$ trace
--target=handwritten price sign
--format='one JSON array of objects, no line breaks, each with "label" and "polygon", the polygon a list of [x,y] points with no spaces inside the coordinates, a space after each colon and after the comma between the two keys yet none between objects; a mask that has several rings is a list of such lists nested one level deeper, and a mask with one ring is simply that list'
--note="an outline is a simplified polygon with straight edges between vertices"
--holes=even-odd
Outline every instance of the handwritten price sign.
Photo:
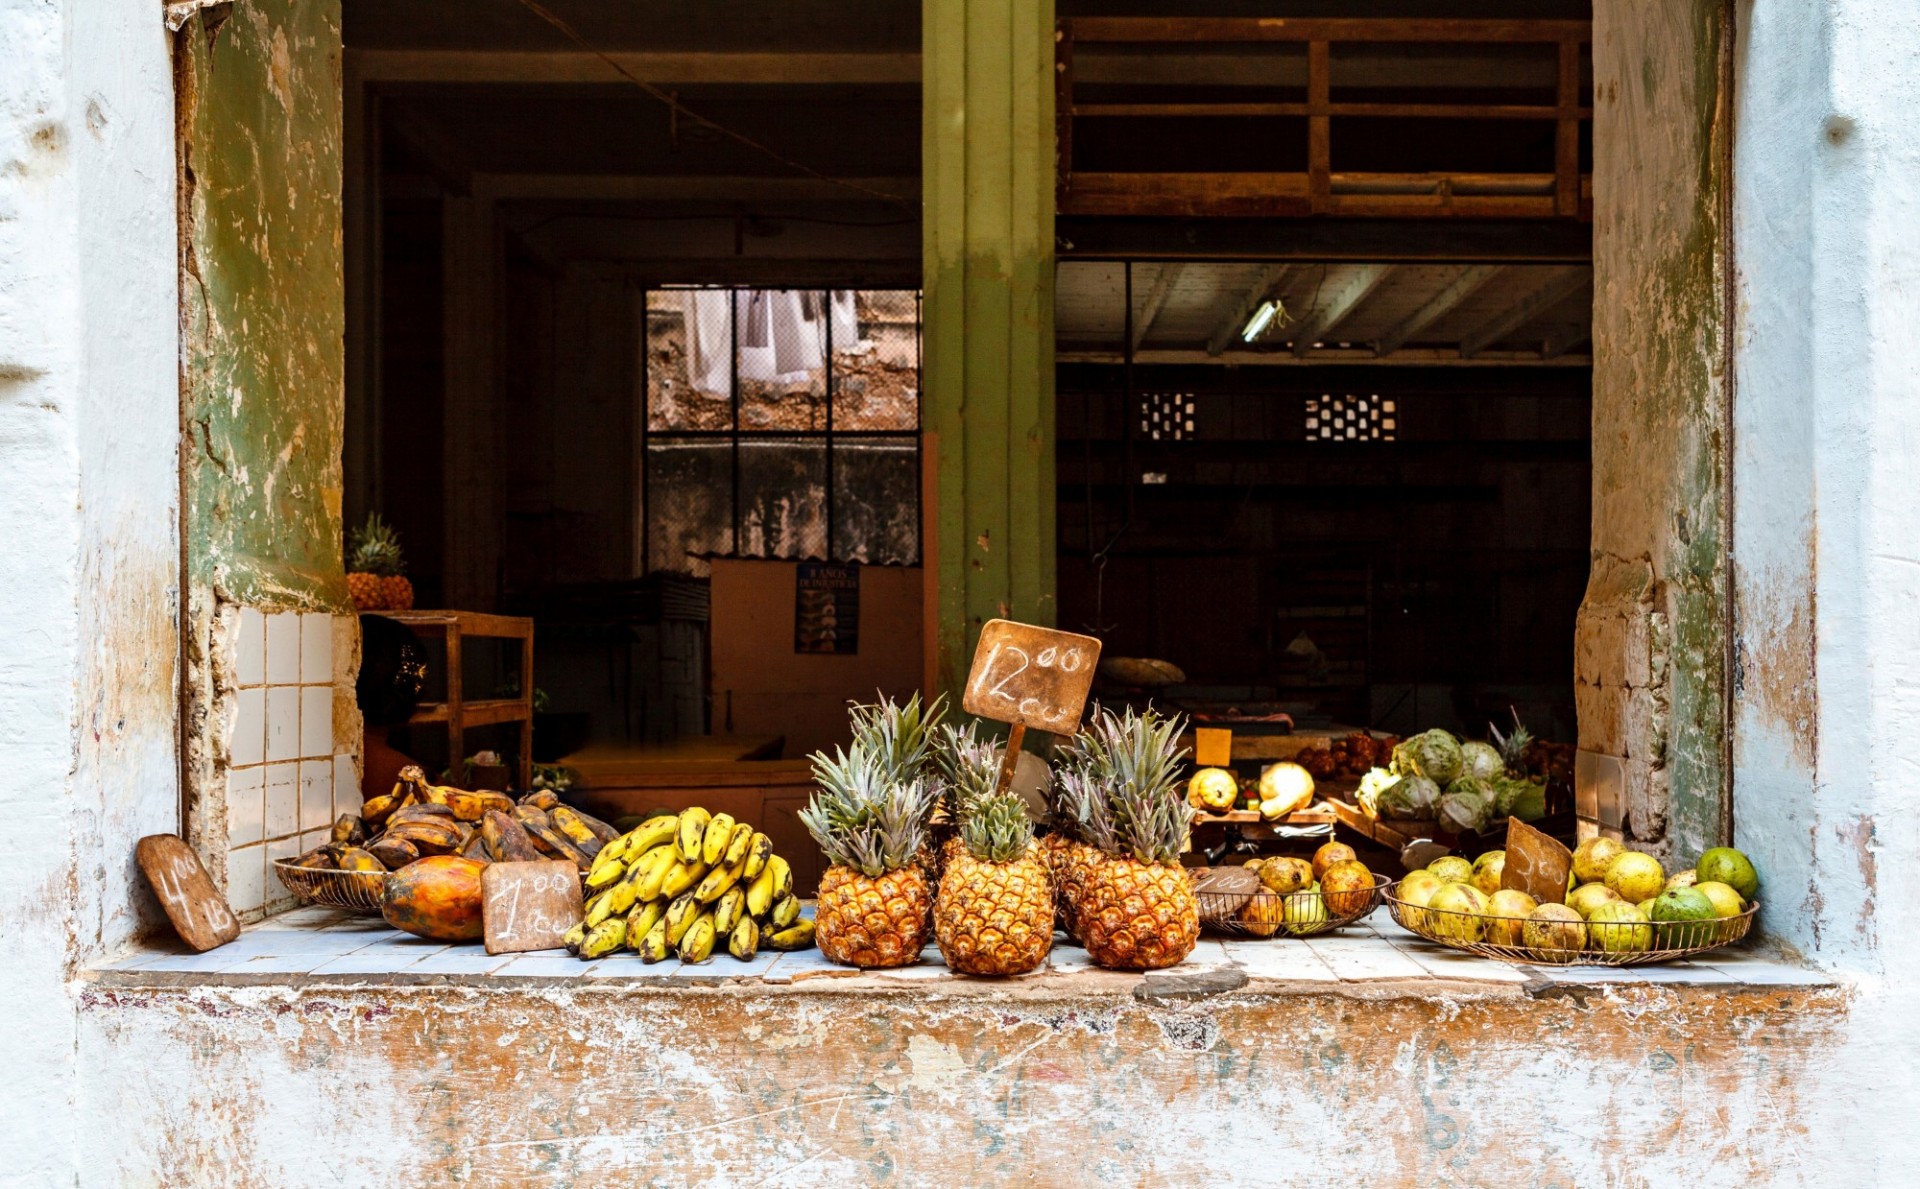
[{"label": "handwritten price sign", "polygon": [[1102,645],[1093,637],[997,619],[984,625],[961,703],[969,714],[1061,735],[1077,732]]},{"label": "handwritten price sign", "polygon": [[562,948],[566,931],[583,920],[583,900],[579,869],[571,861],[493,862],[482,871],[484,947],[489,955]]},{"label": "handwritten price sign", "polygon": [[234,940],[240,933],[240,925],[224,898],[218,893],[196,854],[176,835],[164,834],[142,837],[136,844],[136,860],[179,936],[197,952],[204,952]]}]

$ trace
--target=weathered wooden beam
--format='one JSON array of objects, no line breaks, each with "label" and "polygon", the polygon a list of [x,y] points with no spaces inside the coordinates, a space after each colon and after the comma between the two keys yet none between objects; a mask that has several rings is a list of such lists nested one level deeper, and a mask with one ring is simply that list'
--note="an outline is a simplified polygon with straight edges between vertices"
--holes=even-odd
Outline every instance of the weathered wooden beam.
[{"label": "weathered wooden beam", "polygon": [[619,64],[619,71],[598,54],[570,51],[399,50],[346,50],[348,62],[370,83],[572,84],[622,82],[622,70],[649,83],[723,84],[788,83],[919,83],[921,55],[914,53],[723,53],[611,52],[607,55]]},{"label": "weathered wooden beam", "polygon": [[1160,270],[1148,292],[1141,310],[1134,320],[1131,347],[1137,351],[1146,338],[1163,307],[1172,288],[1185,270],[1185,265],[1176,261],[1161,264]]},{"label": "weathered wooden beam", "polygon": [[1590,272],[1578,268],[1564,270],[1537,289],[1506,307],[1461,338],[1460,353],[1463,358],[1472,358],[1491,344],[1512,333],[1567,299],[1588,283]]},{"label": "weathered wooden beam", "polygon": [[1591,22],[1582,20],[1536,19],[1356,18],[1318,18],[1278,19],[1263,17],[1079,17],[1073,21],[1072,36],[1076,42],[1155,43],[1312,42],[1583,42],[1591,40]]},{"label": "weathered wooden beam", "polygon": [[[476,173],[475,186],[483,180],[489,192],[502,200],[562,200],[628,202],[748,202],[755,210],[782,203],[845,203],[868,201],[880,206],[880,200],[831,181],[801,177],[508,173]],[[919,198],[921,178],[913,176],[850,178],[844,180],[866,191],[875,191],[913,201]]]},{"label": "weathered wooden beam", "polygon": [[1258,273],[1253,283],[1233,308],[1232,312],[1217,325],[1206,346],[1208,356],[1219,356],[1240,335],[1248,320],[1259,306],[1277,292],[1292,270],[1293,265],[1282,263],[1267,266]]},{"label": "weathered wooden beam", "polygon": [[1551,331],[1543,340],[1541,354],[1543,360],[1552,361],[1560,359],[1569,349],[1591,338],[1591,321],[1566,324]]},{"label": "weathered wooden beam", "polygon": [[1329,335],[1359,308],[1396,267],[1392,264],[1376,263],[1356,265],[1330,266],[1330,273],[1320,285],[1319,301],[1293,333],[1293,354],[1302,358],[1313,350],[1317,342]]},{"label": "weathered wooden beam", "polygon": [[1591,259],[1591,226],[1569,220],[1326,219],[1291,223],[1261,218],[1202,218],[1180,219],[1133,217],[1088,218],[1065,216],[1057,220],[1061,259],[1169,259],[1247,262],[1255,260],[1346,261],[1363,260],[1465,262],[1585,263]]},{"label": "weathered wooden beam", "polygon": [[1501,271],[1498,265],[1473,265],[1460,268],[1452,280],[1417,310],[1380,336],[1375,345],[1375,354],[1380,357],[1390,356],[1416,335],[1449,313]]}]

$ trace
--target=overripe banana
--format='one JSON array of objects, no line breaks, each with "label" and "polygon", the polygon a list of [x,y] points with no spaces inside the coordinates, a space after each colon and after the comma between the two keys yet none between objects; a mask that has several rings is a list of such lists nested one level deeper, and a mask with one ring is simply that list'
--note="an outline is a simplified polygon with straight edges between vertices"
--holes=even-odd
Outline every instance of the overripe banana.
[{"label": "overripe banana", "polygon": [[631,855],[644,853],[675,839],[678,831],[678,814],[663,814],[648,819],[623,836],[627,839],[627,853]]},{"label": "overripe banana", "polygon": [[771,949],[785,951],[804,949],[813,942],[815,923],[810,919],[802,919],[786,929],[776,931],[762,937],[762,944]]},{"label": "overripe banana", "polygon": [[663,918],[667,928],[667,940],[669,945],[678,946],[681,942],[690,926],[701,913],[702,907],[691,894],[682,894],[669,905]]},{"label": "overripe banana", "polygon": [[773,853],[773,844],[771,838],[763,833],[755,832],[751,837],[743,877],[750,880],[758,876]]},{"label": "overripe banana", "polygon": [[604,920],[598,925],[588,930],[579,948],[580,957],[589,959],[601,957],[613,951],[625,940],[626,924],[623,920]]},{"label": "overripe banana", "polygon": [[723,812],[712,817],[705,828],[703,835],[701,854],[702,861],[711,866],[718,864],[725,852],[730,841],[736,821],[728,814]]},{"label": "overripe banana", "polygon": [[677,845],[681,861],[690,864],[701,861],[705,830],[711,818],[707,810],[699,807],[693,807],[681,812],[678,823]]},{"label": "overripe banana", "polygon": [[715,902],[714,909],[716,933],[722,936],[730,935],[737,923],[745,916],[745,891],[736,883],[720,896]]},{"label": "overripe banana", "polygon": [[669,874],[679,863],[676,849],[671,845],[661,845],[647,852],[630,866],[630,877],[636,887],[638,900],[652,900],[662,896],[664,883]]},{"label": "overripe banana", "polygon": [[637,949],[643,962],[650,964],[659,962],[667,957],[670,947],[667,937],[667,924],[664,916],[648,930]]},{"label": "overripe banana", "polygon": [[768,919],[777,930],[786,928],[799,918],[802,906],[798,899],[790,893],[779,898],[773,903]]},{"label": "overripe banana", "polygon": [[659,890],[660,894],[673,898],[694,887],[706,872],[706,865],[696,860],[692,865],[683,860],[675,863],[668,871]]},{"label": "overripe banana", "polygon": [[666,905],[664,901],[655,900],[637,907],[631,911],[627,919],[627,946],[636,951],[641,951],[644,939],[664,917]]},{"label": "overripe banana", "polygon": [[751,917],[743,917],[737,923],[729,935],[728,949],[734,958],[745,962],[755,956],[759,945],[760,935],[759,928]]},{"label": "overripe banana", "polygon": [[729,889],[739,882],[744,863],[730,867],[716,867],[705,876],[696,888],[696,897],[704,903],[712,903]]},{"label": "overripe banana", "polygon": [[709,912],[702,914],[693,921],[678,945],[678,953],[684,962],[697,964],[707,962],[711,957],[716,937],[713,915]]}]

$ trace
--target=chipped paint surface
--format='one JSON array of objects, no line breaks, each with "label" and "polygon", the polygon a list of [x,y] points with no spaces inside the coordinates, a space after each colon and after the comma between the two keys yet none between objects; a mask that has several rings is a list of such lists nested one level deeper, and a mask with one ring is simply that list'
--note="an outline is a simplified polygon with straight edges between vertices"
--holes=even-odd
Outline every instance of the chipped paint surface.
[{"label": "chipped paint surface", "polygon": [[[1594,577],[1581,611],[1582,621],[1613,619],[1644,626],[1657,612],[1669,627],[1666,680],[1654,689],[1664,721],[1658,765],[1670,802],[1663,813],[1642,810],[1637,835],[1688,856],[1721,842],[1726,801],[1726,507],[1728,378],[1725,367],[1724,147],[1726,100],[1721,94],[1719,57],[1724,33],[1720,0],[1629,0],[1595,6],[1595,227],[1593,533]],[[1583,713],[1582,747],[1647,763],[1630,741],[1595,739]],[[1628,600],[1606,575],[1623,567],[1644,570],[1649,580]],[[1616,696],[1623,715],[1629,695]]]},{"label": "chipped paint surface", "polygon": [[[99,1094],[140,1085],[168,1123],[163,1144],[118,1128],[101,1135],[92,1181],[264,1185],[307,1181],[317,1152],[339,1183],[384,1183],[402,1159],[411,1183],[532,1186],[631,1183],[638,1177],[689,1185],[1171,1185],[1192,1178],[1267,1185],[1352,1181],[1443,1186],[1509,1184],[1662,1186],[1693,1182],[1702,1168],[1733,1183],[1784,1184],[1812,1174],[1805,1155],[1823,1101],[1846,1089],[1833,1055],[1849,1014],[1844,991],[1707,992],[1642,986],[1567,998],[1239,993],[1170,1005],[1121,994],[851,994],[830,990],[669,992],[560,987],[541,993],[449,988],[333,990],[260,987],[176,992],[91,990],[84,998],[79,1056]],[[823,1043],[779,1046],[765,1038],[798,1036]]]}]

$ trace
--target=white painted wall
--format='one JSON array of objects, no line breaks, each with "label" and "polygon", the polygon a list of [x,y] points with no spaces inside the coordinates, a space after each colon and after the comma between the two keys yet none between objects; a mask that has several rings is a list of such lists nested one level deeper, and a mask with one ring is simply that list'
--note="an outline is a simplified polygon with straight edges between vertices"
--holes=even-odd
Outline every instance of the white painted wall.
[{"label": "white painted wall", "polygon": [[73,1184],[83,1143],[75,1007],[67,983],[78,963],[129,938],[152,903],[136,887],[132,845],[140,834],[176,828],[177,472],[174,447],[178,417],[172,88],[167,42],[158,4],[144,0],[0,0],[0,814],[10,841],[0,871],[0,1041],[8,1084],[0,1112],[0,1183]]}]

